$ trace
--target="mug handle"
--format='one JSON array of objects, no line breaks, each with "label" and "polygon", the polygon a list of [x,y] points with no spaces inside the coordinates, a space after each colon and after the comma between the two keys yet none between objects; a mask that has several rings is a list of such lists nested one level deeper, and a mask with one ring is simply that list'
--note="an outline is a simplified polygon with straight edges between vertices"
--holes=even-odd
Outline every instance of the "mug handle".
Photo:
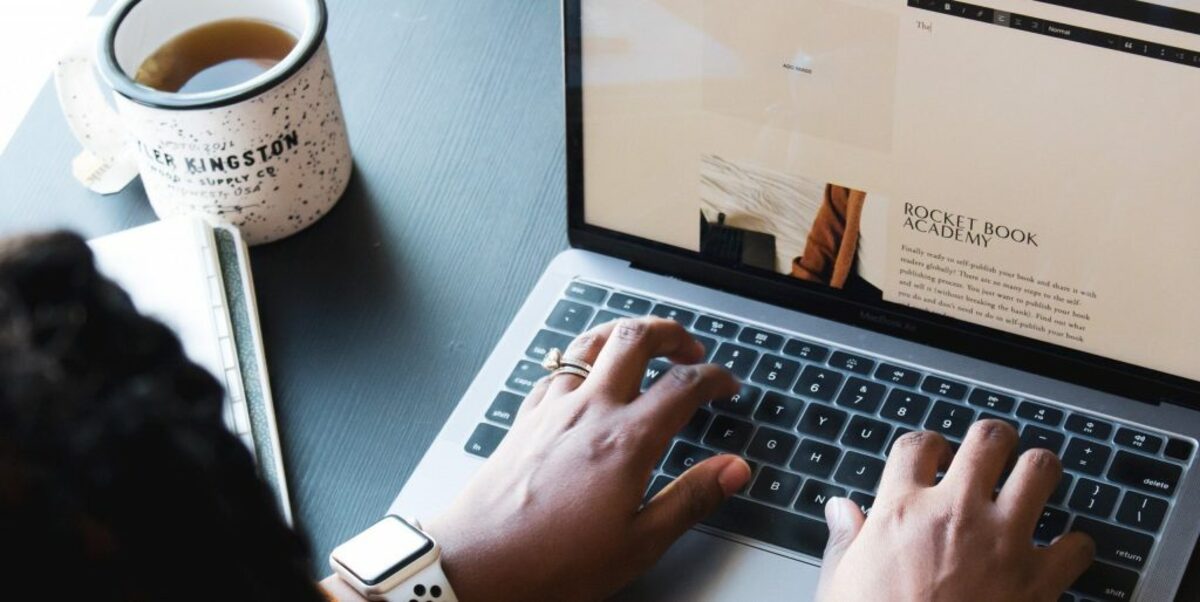
[{"label": "mug handle", "polygon": [[134,153],[130,149],[128,135],[119,115],[109,102],[95,70],[95,55],[103,19],[98,17],[89,18],[77,43],[58,62],[53,74],[59,103],[70,129],[84,150],[72,161],[72,173],[77,180],[94,192],[104,195],[114,194],[124,189],[139,173]]}]

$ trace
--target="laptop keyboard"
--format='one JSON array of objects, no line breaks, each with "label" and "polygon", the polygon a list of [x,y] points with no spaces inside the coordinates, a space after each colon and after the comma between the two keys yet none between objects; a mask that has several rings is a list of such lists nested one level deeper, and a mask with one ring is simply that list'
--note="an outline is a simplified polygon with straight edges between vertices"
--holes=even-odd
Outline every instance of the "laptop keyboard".
[{"label": "laptop keyboard", "polygon": [[[575,336],[593,326],[624,317],[653,315],[678,321],[705,346],[708,361],[724,366],[744,382],[738,395],[706,403],[676,437],[651,479],[645,499],[650,499],[689,467],[719,453],[740,454],[750,462],[754,475],[747,487],[704,522],[708,527],[820,559],[828,537],[822,506],[832,496],[848,497],[869,513],[889,449],[898,437],[915,429],[941,432],[956,449],[972,423],[987,417],[1006,421],[1020,432],[1020,452],[1040,446],[1061,456],[1065,473],[1037,525],[1034,540],[1043,545],[1069,530],[1087,531],[1097,542],[1097,560],[1062,599],[1130,600],[1153,553],[1157,536],[1176,502],[1173,497],[1193,454],[1192,442],[1081,413],[1057,404],[1031,400],[981,384],[743,323],[738,320],[578,281],[570,284],[533,339],[465,446],[467,453],[487,458],[506,435],[525,396],[546,372],[539,363],[550,348],[565,350]],[[657,359],[649,365],[641,386],[648,389],[671,365]]]}]

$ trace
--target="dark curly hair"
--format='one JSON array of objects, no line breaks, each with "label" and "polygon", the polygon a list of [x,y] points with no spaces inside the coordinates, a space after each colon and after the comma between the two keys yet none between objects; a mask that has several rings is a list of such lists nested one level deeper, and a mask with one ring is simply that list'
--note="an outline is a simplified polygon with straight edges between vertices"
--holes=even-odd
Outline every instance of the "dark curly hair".
[{"label": "dark curly hair", "polygon": [[4,599],[167,600],[323,600],[309,573],[307,545],[284,523],[267,486],[258,479],[250,452],[225,428],[222,418],[223,391],[214,378],[186,358],[178,340],[164,325],[138,314],[126,293],[97,273],[89,247],[75,234],[58,233],[0,242],[0,537],[7,560],[0,564]]}]

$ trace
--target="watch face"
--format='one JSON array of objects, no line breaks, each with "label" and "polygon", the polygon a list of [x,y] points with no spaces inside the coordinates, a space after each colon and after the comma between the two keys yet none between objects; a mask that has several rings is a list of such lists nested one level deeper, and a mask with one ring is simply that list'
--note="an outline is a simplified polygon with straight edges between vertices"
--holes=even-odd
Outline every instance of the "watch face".
[{"label": "watch face", "polygon": [[386,579],[433,549],[433,541],[398,517],[388,516],[333,551],[333,559],[349,570],[366,585],[377,585]]}]

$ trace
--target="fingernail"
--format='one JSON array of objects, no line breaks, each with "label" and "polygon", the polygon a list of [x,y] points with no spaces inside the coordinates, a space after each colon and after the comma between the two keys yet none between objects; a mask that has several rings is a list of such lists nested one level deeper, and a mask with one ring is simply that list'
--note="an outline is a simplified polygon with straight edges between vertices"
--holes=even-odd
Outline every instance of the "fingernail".
[{"label": "fingernail", "polygon": [[742,488],[750,478],[750,469],[746,462],[740,458],[736,458],[729,462],[721,470],[718,475],[718,483],[726,497],[731,496]]},{"label": "fingernail", "polygon": [[844,505],[839,497],[831,497],[827,502],[825,506],[825,513],[827,522],[831,529],[839,528],[844,521],[845,513]]}]

